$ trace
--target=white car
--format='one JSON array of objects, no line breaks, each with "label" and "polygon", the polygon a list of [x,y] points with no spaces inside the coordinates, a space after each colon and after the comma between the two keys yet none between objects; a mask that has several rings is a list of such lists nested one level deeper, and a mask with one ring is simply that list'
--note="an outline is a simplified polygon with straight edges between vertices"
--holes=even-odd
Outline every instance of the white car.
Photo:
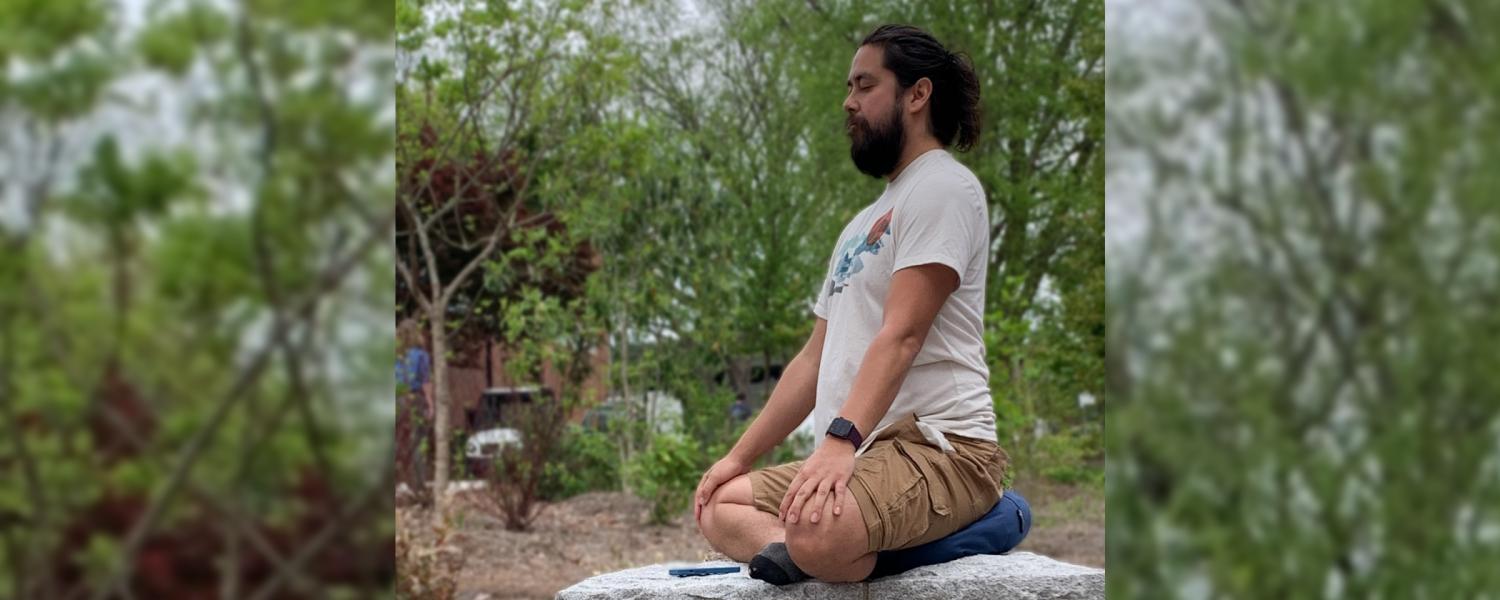
[{"label": "white car", "polygon": [[491,458],[507,447],[511,447],[518,450],[523,447],[521,431],[511,428],[497,428],[479,431],[468,437],[465,450],[466,456],[470,458]]},{"label": "white car", "polygon": [[672,433],[680,430],[683,418],[683,406],[682,401],[662,391],[652,390],[647,392],[634,394],[635,411],[631,411],[625,399],[618,393],[610,395],[603,403],[590,412],[593,418],[585,417],[585,424],[600,429],[606,428],[609,418],[622,418],[629,410],[639,419],[654,424],[657,433]]}]

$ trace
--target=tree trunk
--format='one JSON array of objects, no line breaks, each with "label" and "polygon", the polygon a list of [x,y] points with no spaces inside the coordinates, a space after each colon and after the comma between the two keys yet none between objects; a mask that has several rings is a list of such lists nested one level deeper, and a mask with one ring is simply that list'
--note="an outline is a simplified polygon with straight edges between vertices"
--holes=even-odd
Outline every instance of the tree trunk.
[{"label": "tree trunk", "polygon": [[634,494],[633,482],[626,467],[634,456],[633,436],[629,425],[631,393],[628,367],[630,349],[626,326],[629,304],[625,302],[625,307],[622,311],[618,327],[620,340],[619,345],[620,394],[617,401],[625,402],[627,420],[625,426],[615,429],[619,434],[617,447],[620,459],[618,472],[622,491],[630,495]]},{"label": "tree trunk", "polygon": [[429,317],[432,345],[432,364],[435,399],[433,425],[434,469],[433,480],[434,526],[441,526],[446,513],[446,490],[450,468],[449,454],[450,410],[451,397],[446,354],[446,326],[443,316],[446,312],[446,302],[435,303]]}]

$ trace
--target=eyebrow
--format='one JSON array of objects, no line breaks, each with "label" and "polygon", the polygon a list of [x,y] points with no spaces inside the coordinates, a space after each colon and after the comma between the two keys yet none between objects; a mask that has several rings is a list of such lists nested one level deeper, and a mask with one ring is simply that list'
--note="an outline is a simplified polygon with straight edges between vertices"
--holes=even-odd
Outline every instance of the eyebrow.
[{"label": "eyebrow", "polygon": [[852,77],[846,82],[846,87],[853,86],[856,81],[863,79],[872,79],[874,78],[872,74],[868,72],[861,72],[856,74]]}]

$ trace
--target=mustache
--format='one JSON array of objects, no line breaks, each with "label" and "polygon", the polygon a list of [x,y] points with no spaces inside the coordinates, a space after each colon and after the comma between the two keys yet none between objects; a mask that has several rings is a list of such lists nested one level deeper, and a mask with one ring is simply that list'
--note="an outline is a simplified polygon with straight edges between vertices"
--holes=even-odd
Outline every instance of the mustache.
[{"label": "mustache", "polygon": [[852,129],[857,125],[864,130],[869,130],[869,125],[868,120],[862,117],[851,115],[846,119],[845,128],[846,134],[853,134]]}]

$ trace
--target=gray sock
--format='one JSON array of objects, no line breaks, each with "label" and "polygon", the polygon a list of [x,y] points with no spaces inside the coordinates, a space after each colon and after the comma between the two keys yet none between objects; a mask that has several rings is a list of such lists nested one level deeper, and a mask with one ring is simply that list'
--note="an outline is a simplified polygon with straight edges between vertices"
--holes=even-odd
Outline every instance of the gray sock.
[{"label": "gray sock", "polygon": [[779,586],[802,581],[811,578],[795,565],[790,556],[785,543],[775,542],[768,545],[752,558],[749,564],[749,576]]}]

